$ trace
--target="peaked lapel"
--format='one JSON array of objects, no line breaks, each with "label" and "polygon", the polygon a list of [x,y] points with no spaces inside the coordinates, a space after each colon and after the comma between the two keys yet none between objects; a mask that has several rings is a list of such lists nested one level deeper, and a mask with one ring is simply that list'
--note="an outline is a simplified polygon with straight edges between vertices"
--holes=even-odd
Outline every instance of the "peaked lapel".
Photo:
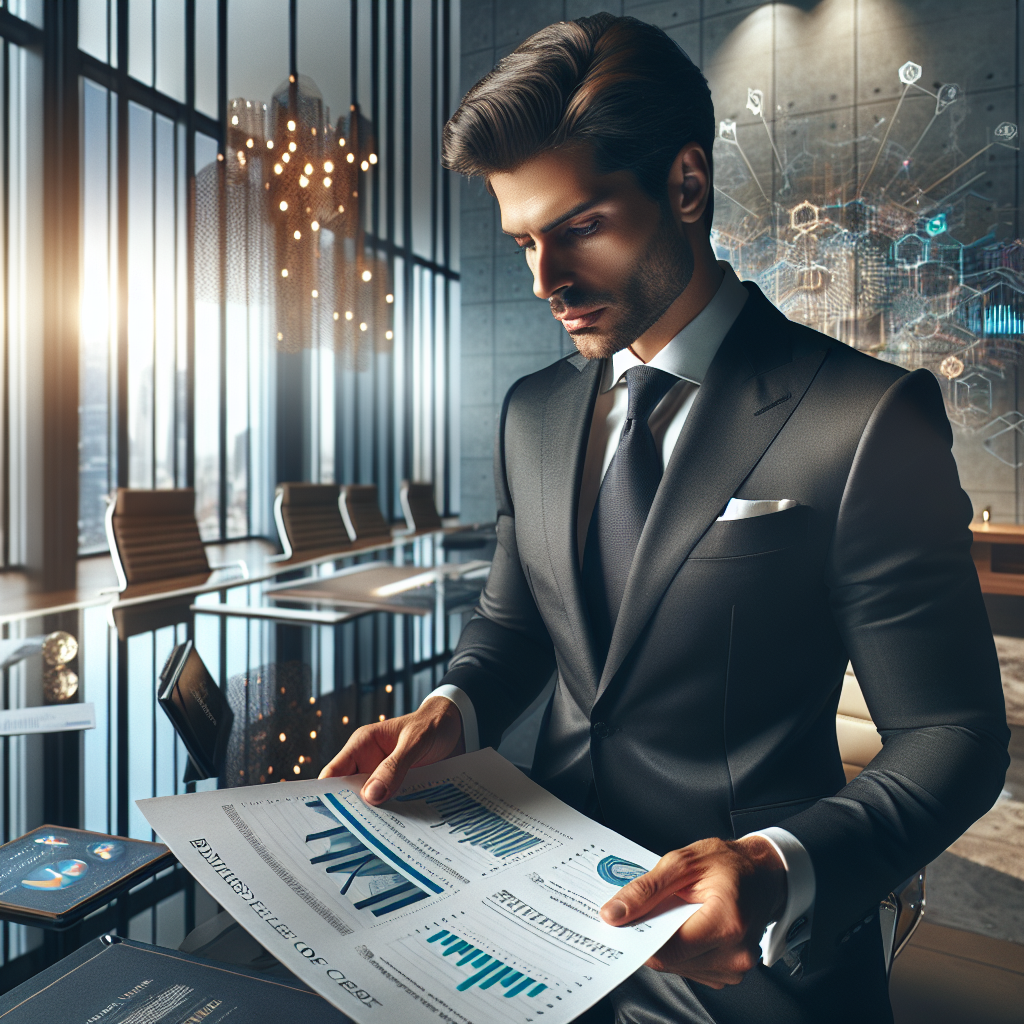
[{"label": "peaked lapel", "polygon": [[563,362],[561,374],[549,393],[543,412],[541,475],[541,511],[545,542],[554,580],[557,585],[572,642],[569,649],[575,663],[570,671],[563,673],[564,682],[583,709],[590,707],[599,670],[594,656],[582,587],[577,544],[577,520],[580,488],[593,411],[604,366],[603,360],[588,360],[577,354]]},{"label": "peaked lapel", "polygon": [[753,293],[712,362],[671,456],[640,539],[627,581],[597,694],[599,700],[643,630],[683,562],[755,466],[802,399],[828,350],[825,344],[795,355],[793,351],[793,328],[754,286],[747,287]]}]

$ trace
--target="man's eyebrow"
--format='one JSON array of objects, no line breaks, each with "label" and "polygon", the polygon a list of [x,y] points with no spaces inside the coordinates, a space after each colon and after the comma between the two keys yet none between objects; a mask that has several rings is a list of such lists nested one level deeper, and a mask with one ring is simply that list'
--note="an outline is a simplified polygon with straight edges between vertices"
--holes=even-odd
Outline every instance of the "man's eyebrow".
[{"label": "man's eyebrow", "polygon": [[[590,198],[582,202],[540,229],[540,233],[545,234],[557,227],[561,224],[583,212],[590,207],[595,205],[601,200],[598,198]],[[503,233],[511,237],[521,237],[526,232],[516,232],[503,229]]]}]

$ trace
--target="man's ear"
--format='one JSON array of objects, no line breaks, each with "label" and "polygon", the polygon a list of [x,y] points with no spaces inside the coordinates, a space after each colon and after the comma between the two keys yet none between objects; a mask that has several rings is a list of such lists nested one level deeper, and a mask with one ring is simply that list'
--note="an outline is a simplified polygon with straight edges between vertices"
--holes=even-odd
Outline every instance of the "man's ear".
[{"label": "man's ear", "polygon": [[708,202],[712,185],[710,168],[706,154],[698,142],[690,142],[681,149],[674,160],[668,175],[668,188],[670,205],[673,214],[681,224],[693,224],[699,222],[704,215]]}]

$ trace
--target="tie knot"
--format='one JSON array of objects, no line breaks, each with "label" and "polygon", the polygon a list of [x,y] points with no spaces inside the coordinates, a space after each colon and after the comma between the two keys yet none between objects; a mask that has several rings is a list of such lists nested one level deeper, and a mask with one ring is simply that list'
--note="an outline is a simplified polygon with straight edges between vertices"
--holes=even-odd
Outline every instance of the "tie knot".
[{"label": "tie knot", "polygon": [[644,365],[631,367],[625,373],[628,391],[628,402],[627,419],[640,421],[646,423],[654,409],[678,379],[671,374],[656,368]]}]

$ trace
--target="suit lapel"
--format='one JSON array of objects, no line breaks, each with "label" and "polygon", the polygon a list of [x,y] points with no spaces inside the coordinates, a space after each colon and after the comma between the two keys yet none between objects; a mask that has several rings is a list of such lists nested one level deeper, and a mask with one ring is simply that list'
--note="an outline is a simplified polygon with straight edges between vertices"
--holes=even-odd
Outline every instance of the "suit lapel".
[{"label": "suit lapel", "polygon": [[755,288],[752,295],[719,350],[701,387],[665,471],[634,558],[596,697],[602,695],[659,604],[666,590],[693,548],[755,466],[802,399],[828,350],[824,345],[794,356],[789,324]]},{"label": "suit lapel", "polygon": [[574,671],[563,674],[565,682],[583,709],[590,706],[599,672],[593,654],[579,566],[576,529],[580,487],[594,406],[604,366],[603,361],[586,359],[578,354],[563,362],[561,376],[549,394],[545,406],[542,432],[541,509],[544,536],[554,580],[558,588],[573,644]]}]

